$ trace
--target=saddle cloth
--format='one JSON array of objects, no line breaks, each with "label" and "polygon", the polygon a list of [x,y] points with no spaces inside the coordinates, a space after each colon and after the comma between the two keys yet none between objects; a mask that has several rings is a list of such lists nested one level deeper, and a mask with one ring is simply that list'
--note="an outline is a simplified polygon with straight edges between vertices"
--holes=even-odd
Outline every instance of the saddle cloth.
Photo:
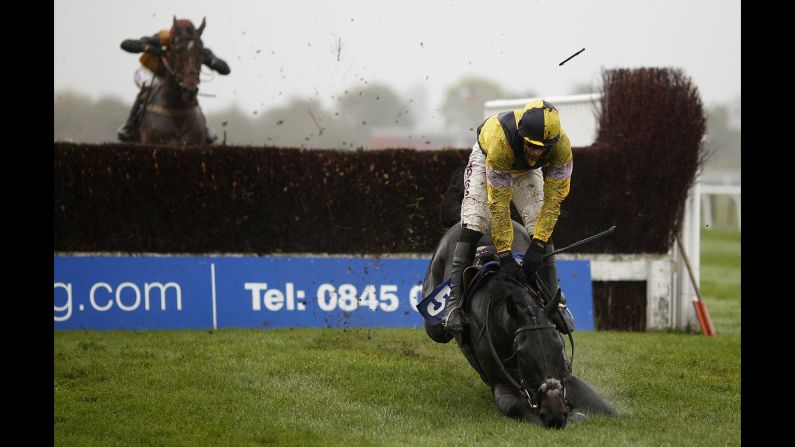
[{"label": "saddle cloth", "polygon": [[[451,279],[448,278],[438,286],[425,298],[415,306],[421,315],[432,325],[436,325],[441,324],[444,316],[444,308],[446,307],[450,293],[450,285]],[[462,295],[465,301],[468,296],[482,284],[488,273],[497,271],[500,265],[497,261],[489,261],[482,265],[475,265],[468,267],[464,272],[463,278],[464,288]]]}]

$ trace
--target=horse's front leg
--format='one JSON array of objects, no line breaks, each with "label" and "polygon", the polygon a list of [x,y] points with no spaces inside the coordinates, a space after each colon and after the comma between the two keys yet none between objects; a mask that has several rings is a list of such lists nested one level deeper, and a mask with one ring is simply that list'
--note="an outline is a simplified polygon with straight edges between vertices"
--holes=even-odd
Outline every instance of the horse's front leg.
[{"label": "horse's front leg", "polygon": [[507,416],[516,419],[537,424],[542,425],[541,419],[532,409],[526,399],[523,399],[511,386],[501,383],[497,383],[493,388],[493,393],[495,401],[499,409]]},{"label": "horse's front leg", "polygon": [[599,413],[611,416],[617,416],[618,414],[592,387],[574,374],[570,374],[566,379],[566,396],[576,410],[580,410],[588,412]]}]

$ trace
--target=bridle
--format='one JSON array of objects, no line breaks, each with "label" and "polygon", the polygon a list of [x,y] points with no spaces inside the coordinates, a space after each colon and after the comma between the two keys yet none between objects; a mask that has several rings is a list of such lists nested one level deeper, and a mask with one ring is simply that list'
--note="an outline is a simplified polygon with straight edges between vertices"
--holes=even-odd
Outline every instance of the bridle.
[{"label": "bridle", "polygon": [[[168,61],[170,56],[174,53],[174,49],[177,47],[176,42],[172,42],[167,55],[161,56],[161,62],[165,69],[176,82],[178,86],[181,90],[187,90],[186,86],[182,82],[180,74],[175,71],[171,66]],[[181,45],[183,41],[198,41],[201,45],[202,41],[200,37],[192,36],[180,36],[178,38]],[[199,71],[201,68],[201,62],[199,65]],[[197,73],[198,78],[199,73]]]},{"label": "bridle", "polygon": [[[490,294],[486,309],[484,329],[491,354],[498,366],[502,374],[513,386],[520,394],[526,398],[528,403],[532,409],[537,410],[538,406],[526,385],[526,380],[522,375],[521,368],[519,368],[520,379],[518,383],[506,369],[499,357],[497,353],[491,338],[491,332],[488,327],[490,310],[493,304],[492,296]],[[539,324],[536,320],[536,316],[528,305],[527,310],[531,317],[532,323],[521,326],[514,331],[514,334],[512,346],[516,344],[516,339],[518,335],[524,332],[546,330],[553,330],[557,332],[557,328],[552,324]],[[560,381],[563,392],[563,399],[565,404],[569,406],[566,396],[565,376],[558,381]],[[574,352],[573,338],[570,332],[568,334],[571,345],[572,355],[571,354],[570,368],[573,362]],[[540,337],[536,337],[540,351],[544,352]],[[509,358],[515,355],[518,357],[518,351],[515,351]],[[540,278],[536,275],[537,283],[541,284]],[[544,284],[543,291],[549,294]],[[546,363],[546,356],[542,356],[542,357]]]},{"label": "bridle", "polygon": [[[519,383],[507,372],[494,347],[488,327],[489,321],[489,314],[492,303],[492,296],[489,295],[486,311],[484,329],[486,333],[489,347],[492,356],[504,377],[509,381],[520,394],[526,397],[531,408],[536,409],[538,405],[534,403],[531,395],[529,391],[526,387],[524,377],[520,377]],[[616,229],[615,225],[607,230],[567,246],[545,254],[543,258],[546,258],[578,246],[598,238],[612,233]],[[521,332],[552,329],[556,329],[554,325],[538,325],[535,321],[535,316],[531,311],[530,313],[533,320],[533,324],[522,326],[514,332],[513,346],[516,344],[516,338]],[[540,294],[544,295],[546,303],[550,303],[554,298],[536,271],[535,278]],[[573,365],[574,351],[574,344],[570,329],[568,333],[571,346],[571,358],[569,364],[570,371]],[[564,403],[571,409],[570,403],[566,400],[565,377],[560,381],[563,389],[563,393]],[[565,319],[559,308],[555,309],[565,324]],[[537,338],[539,345],[543,350],[540,340]],[[516,350],[512,356],[518,354]],[[520,375],[522,375],[521,368],[519,368]],[[523,282],[518,284],[526,286]]]}]

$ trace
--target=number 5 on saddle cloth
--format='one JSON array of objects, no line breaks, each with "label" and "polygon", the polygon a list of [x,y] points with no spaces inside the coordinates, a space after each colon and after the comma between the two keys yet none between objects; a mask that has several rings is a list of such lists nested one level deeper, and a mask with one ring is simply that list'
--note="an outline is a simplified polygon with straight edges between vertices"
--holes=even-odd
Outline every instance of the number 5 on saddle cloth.
[{"label": "number 5 on saddle cloth", "polygon": [[[465,291],[463,297],[469,295],[469,291],[477,289],[485,276],[498,270],[500,266],[492,247],[480,246],[476,254],[474,265],[467,268],[463,275],[463,282],[465,285]],[[444,317],[444,310],[449,299],[451,278],[447,278],[416,306],[421,315],[433,326],[440,324]],[[523,258],[523,254],[519,253],[513,253],[514,258],[520,263]]]}]

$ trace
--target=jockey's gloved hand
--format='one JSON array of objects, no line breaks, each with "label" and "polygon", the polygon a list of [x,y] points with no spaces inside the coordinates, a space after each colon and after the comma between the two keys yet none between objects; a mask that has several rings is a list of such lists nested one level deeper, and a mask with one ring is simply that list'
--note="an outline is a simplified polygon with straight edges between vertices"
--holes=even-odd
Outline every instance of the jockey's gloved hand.
[{"label": "jockey's gloved hand", "polygon": [[498,254],[500,265],[500,273],[506,276],[510,276],[514,275],[521,270],[521,268],[512,255],[511,251],[507,251]]},{"label": "jockey's gloved hand", "polygon": [[214,55],[212,51],[207,48],[203,48],[203,63],[215,71],[222,75],[227,75],[230,73],[230,69],[227,63],[223,60]]},{"label": "jockey's gloved hand", "polygon": [[230,73],[230,69],[227,63],[220,59],[214,58],[210,65],[211,68],[220,74],[224,75],[228,75]]},{"label": "jockey's gloved hand", "polygon": [[522,268],[529,279],[539,268],[542,262],[545,249],[546,243],[539,239],[533,238],[525,254]]}]

